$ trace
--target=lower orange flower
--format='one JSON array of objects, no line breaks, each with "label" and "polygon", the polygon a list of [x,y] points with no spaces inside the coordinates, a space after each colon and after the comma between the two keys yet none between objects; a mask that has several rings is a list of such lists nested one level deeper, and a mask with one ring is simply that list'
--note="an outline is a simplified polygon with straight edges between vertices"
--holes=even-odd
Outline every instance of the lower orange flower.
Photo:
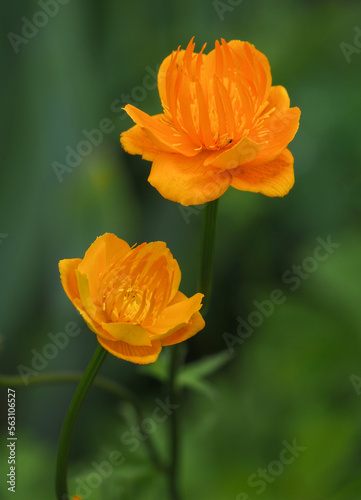
[{"label": "lower orange flower", "polygon": [[155,362],[163,346],[179,343],[194,335],[205,327],[205,323],[199,311],[203,295],[198,293],[188,298],[178,290],[181,278],[181,274],[178,264],[164,242],[145,243],[132,248],[124,241],[108,233],[97,238],[87,251],[83,259],[65,259],[58,262],[63,287],[68,297],[80,313],[90,329],[96,333],[99,343],[112,354],[125,360],[140,364],[146,364]]}]

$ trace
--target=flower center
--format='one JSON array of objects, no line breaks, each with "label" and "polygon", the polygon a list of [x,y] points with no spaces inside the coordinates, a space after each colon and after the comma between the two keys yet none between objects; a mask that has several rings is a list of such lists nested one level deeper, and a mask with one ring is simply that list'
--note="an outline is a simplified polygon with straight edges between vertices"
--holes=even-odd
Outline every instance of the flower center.
[{"label": "flower center", "polygon": [[150,307],[149,292],[146,288],[138,286],[135,280],[128,276],[124,277],[117,275],[108,281],[107,287],[102,296],[102,309],[105,311],[112,322],[132,322],[141,323],[147,315]]},{"label": "flower center", "polygon": [[171,283],[167,269],[165,257],[152,258],[147,254],[137,258],[143,247],[139,247],[130,252],[127,258],[120,262],[113,263],[103,274],[100,278],[101,282],[98,299],[98,303],[111,322],[124,322],[141,324],[145,321],[152,321],[166,305],[169,298]]}]

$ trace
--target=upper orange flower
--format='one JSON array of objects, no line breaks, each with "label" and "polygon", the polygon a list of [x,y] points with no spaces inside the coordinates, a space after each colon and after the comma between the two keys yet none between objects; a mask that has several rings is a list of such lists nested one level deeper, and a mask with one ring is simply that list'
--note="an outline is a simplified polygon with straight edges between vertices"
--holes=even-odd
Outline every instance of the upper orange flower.
[{"label": "upper orange flower", "polygon": [[132,248],[124,241],[108,233],[96,239],[82,258],[60,260],[59,265],[62,284],[67,295],[84,319],[91,330],[96,333],[99,343],[111,353],[120,358],[139,364],[148,364],[156,360],[163,346],[179,343],[194,335],[206,326],[199,311],[203,295],[198,293],[190,298],[178,291],[181,278],[181,274],[178,264],[164,242],[145,243]]},{"label": "upper orange flower", "polygon": [[186,50],[176,50],[162,62],[158,76],[158,87],[163,109],[163,114],[151,116],[128,104],[124,109],[137,125],[121,134],[121,142],[125,150],[132,154],[141,154],[145,159],[153,162],[148,180],[164,197],[184,205],[201,204],[218,198],[231,186],[244,191],[260,192],[268,196],[285,196],[294,185],[293,156],[286,148],[298,129],[300,113],[299,107],[290,108],[290,102],[286,89],[281,86],[271,86],[271,74],[268,59],[251,44],[237,40],[216,42],[215,47],[208,55],[203,54],[204,46],[199,54],[193,52],[195,45],[192,38]]}]

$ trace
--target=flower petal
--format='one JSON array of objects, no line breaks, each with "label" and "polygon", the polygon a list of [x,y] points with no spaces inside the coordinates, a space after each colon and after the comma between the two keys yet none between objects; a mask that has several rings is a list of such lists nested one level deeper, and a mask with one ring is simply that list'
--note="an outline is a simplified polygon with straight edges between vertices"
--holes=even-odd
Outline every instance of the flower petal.
[{"label": "flower petal", "polygon": [[85,310],[83,305],[80,299],[75,299],[74,303],[73,304],[79,312],[83,318],[90,330],[97,334],[101,335],[107,338],[111,339],[111,336],[106,332],[104,332],[100,325],[93,321],[93,320]]},{"label": "flower petal", "polygon": [[159,148],[167,151],[171,150],[175,153],[180,153],[186,156],[194,156],[198,153],[192,141],[183,133],[181,134],[179,130],[174,130],[174,124],[167,119],[164,114],[151,116],[129,104],[124,107],[124,109],[133,120],[135,123],[144,128],[150,139]]},{"label": "flower petal", "polygon": [[[150,259],[147,266],[145,270],[143,268],[143,273],[149,270],[149,266],[153,260],[162,256],[163,254],[166,259],[166,265],[170,281],[171,286],[169,300],[168,298],[168,303],[173,300],[174,297],[178,291],[181,279],[181,272],[177,260],[173,256],[171,252],[164,242],[157,241],[149,243],[137,254],[137,259],[141,259],[143,257],[147,254],[152,254],[154,259]],[[137,247],[132,251],[134,252],[141,247]]]},{"label": "flower petal", "polygon": [[172,284],[171,291],[169,299],[169,301],[172,301],[178,291],[180,285],[181,277],[181,273],[180,268],[176,259],[172,259],[174,260],[172,262],[168,262],[168,268],[170,273],[172,277]]},{"label": "flower petal", "polygon": [[111,338],[111,336],[100,326],[103,321],[106,321],[107,317],[105,312],[101,310],[99,306],[95,305],[92,301],[89,292],[89,287],[87,277],[86,275],[81,274],[77,271],[78,284],[79,282],[80,284],[79,288],[80,298],[76,298],[73,302],[74,305],[80,313],[88,326],[92,331],[101,335],[106,338]]},{"label": "flower petal", "polygon": [[80,300],[83,306],[83,307],[90,317],[94,316],[95,312],[95,306],[93,302],[90,294],[88,276],[79,272],[79,269],[77,269],[76,274],[79,292]]},{"label": "flower petal", "polygon": [[272,81],[270,65],[267,57],[263,53],[256,49],[254,45],[248,42],[244,42],[239,40],[232,40],[226,44],[230,48],[236,68],[240,70],[242,73],[243,78],[251,81],[257,86],[257,93],[261,103],[270,90]]},{"label": "flower petal", "polygon": [[210,166],[206,167],[203,164],[209,153],[207,152],[201,152],[194,158],[188,158],[181,155],[173,154],[163,154],[155,157],[148,180],[152,186],[156,188],[164,198],[180,203],[184,206],[202,204],[220,197],[228,188],[232,179],[228,172],[222,172]]},{"label": "flower petal", "polygon": [[64,289],[69,299],[73,302],[75,298],[79,298],[79,293],[77,281],[75,272],[80,264],[82,259],[78,258],[73,259],[64,259],[59,262],[59,267],[61,282]]},{"label": "flower petal", "polygon": [[188,299],[183,293],[178,292],[172,302],[165,308],[163,312],[150,327],[146,327],[151,334],[151,340],[162,338],[167,334],[171,334],[182,326],[188,324],[192,315],[202,307],[202,302],[203,294],[197,293]]},{"label": "flower petal", "polygon": [[137,324],[127,323],[102,323],[102,328],[112,336],[116,340],[120,340],[134,346],[150,346],[151,342],[149,336],[142,326]]},{"label": "flower petal", "polygon": [[238,167],[232,175],[232,187],[244,191],[248,191],[257,193],[261,193],[270,197],[283,196],[287,194],[293,186],[294,182],[293,157],[290,151],[286,149],[275,159],[267,163],[259,165],[245,165]]},{"label": "flower petal", "polygon": [[148,364],[156,361],[162,348],[161,342],[157,341],[153,341],[151,346],[133,346],[124,342],[120,341],[114,341],[108,340],[98,336],[97,338],[99,343],[109,352],[115,356],[122,359],[135,363],[140,364]]},{"label": "flower petal", "polygon": [[261,140],[268,142],[261,150],[252,163],[254,166],[259,165],[277,158],[293,139],[298,129],[299,125],[300,111],[298,107],[294,107],[286,110],[276,110],[267,118],[263,122],[262,129],[259,131],[251,131],[249,137],[253,140],[257,142]]},{"label": "flower petal", "polygon": [[210,155],[208,159],[204,162],[206,166],[210,164],[222,170],[232,169],[243,164],[248,163],[257,158],[259,153],[267,142],[257,143],[247,137],[243,137],[240,141],[228,149],[224,149]]},{"label": "flower petal", "polygon": [[174,51],[168,56],[164,59],[159,68],[157,80],[159,95],[162,103],[163,109],[168,110],[169,106],[167,94],[167,83],[169,84],[171,77],[176,78],[176,72],[172,74],[177,62],[182,61],[186,50],[177,50],[179,51]]},{"label": "flower petal", "polygon": [[98,238],[93,243],[86,252],[82,261],[79,265],[78,269],[81,274],[88,276],[90,294],[94,302],[96,301],[101,279],[101,275],[108,265],[113,261],[115,257],[118,259],[127,254],[130,250],[130,246],[125,241],[110,233],[106,233]]},{"label": "flower petal", "polygon": [[265,113],[269,109],[275,108],[280,111],[285,111],[290,108],[290,99],[287,90],[283,86],[277,85],[279,86],[272,86],[268,97],[269,103],[268,108],[265,109]]},{"label": "flower petal", "polygon": [[177,344],[193,336],[205,327],[205,322],[203,318],[199,312],[195,312],[192,316],[188,324],[175,331],[175,332],[161,340],[163,346],[167,346]]},{"label": "flower petal", "polygon": [[120,137],[120,141],[125,151],[130,154],[137,155],[135,154],[142,155],[143,159],[150,161],[152,161],[157,153],[161,152],[165,150],[169,150],[169,152],[172,152],[171,148],[168,148],[165,146],[161,148],[155,144],[155,142],[150,139],[149,135],[143,127],[136,125],[128,130],[122,133]]}]

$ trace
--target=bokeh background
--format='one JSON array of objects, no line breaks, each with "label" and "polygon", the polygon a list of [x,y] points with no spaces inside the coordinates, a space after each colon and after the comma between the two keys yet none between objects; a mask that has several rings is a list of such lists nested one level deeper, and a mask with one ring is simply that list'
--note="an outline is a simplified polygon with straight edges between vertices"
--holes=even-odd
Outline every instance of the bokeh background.
[{"label": "bokeh background", "polygon": [[[361,497],[361,318],[360,295],[361,260],[360,157],[361,4],[357,1],[258,0],[182,1],[161,0],[129,2],[72,0],[52,3],[52,9],[37,1],[2,2],[1,29],[1,77],[0,288],[0,373],[14,376],[34,367],[34,355],[51,343],[49,333],[64,332],[67,324],[73,320],[82,331],[35,372],[40,375],[61,370],[84,371],[97,343],[61,289],[57,265],[61,258],[81,257],[98,235],[111,231],[131,244],[164,239],[182,267],[182,290],[189,294],[196,292],[202,209],[186,210],[162,198],[146,181],[151,164],[123,152],[118,135],[133,124],[120,108],[129,101],[152,115],[161,111],[155,80],[158,65],[172,51],[195,35],[197,51],[206,41],[210,51],[216,39],[242,39],[254,43],[270,60],[274,83],[286,86],[293,104],[302,110],[300,129],[290,147],[295,157],[296,185],[287,197],[278,200],[230,189],[220,200],[212,305],[205,330],[187,343],[187,364],[227,350],[225,331],[236,338],[241,321],[254,322],[258,304],[268,300],[275,289],[282,290],[283,303],[275,305],[273,313],[263,314],[244,343],[235,343],[231,360],[206,379],[213,391],[196,392],[186,389],[179,414],[182,424],[181,486],[184,499],[207,500],[355,500]],[[108,460],[111,452],[118,449],[127,459],[97,486],[83,491],[83,499],[142,499],[167,498],[165,477],[150,466],[143,443],[133,454],[121,438],[134,425],[130,408],[102,390],[92,388],[78,421],[69,473],[72,490],[93,482],[96,464]],[[16,386],[17,480],[15,499],[54,499],[55,455],[61,427],[75,384],[26,385]],[[138,393],[146,415],[151,416],[157,399],[167,397],[160,382],[145,370],[109,356],[100,372]],[[0,498],[12,498],[4,478],[8,470],[6,440],[6,389],[1,388]],[[70,149],[80,147],[86,133],[98,128],[106,123],[106,133],[67,171],[60,171]],[[301,447],[290,464],[276,465],[286,442]],[[151,436],[164,455],[168,422],[163,422]],[[320,239],[335,243],[322,261],[312,260]],[[168,361],[166,348],[159,365]],[[265,468],[268,479],[259,479]]]}]

